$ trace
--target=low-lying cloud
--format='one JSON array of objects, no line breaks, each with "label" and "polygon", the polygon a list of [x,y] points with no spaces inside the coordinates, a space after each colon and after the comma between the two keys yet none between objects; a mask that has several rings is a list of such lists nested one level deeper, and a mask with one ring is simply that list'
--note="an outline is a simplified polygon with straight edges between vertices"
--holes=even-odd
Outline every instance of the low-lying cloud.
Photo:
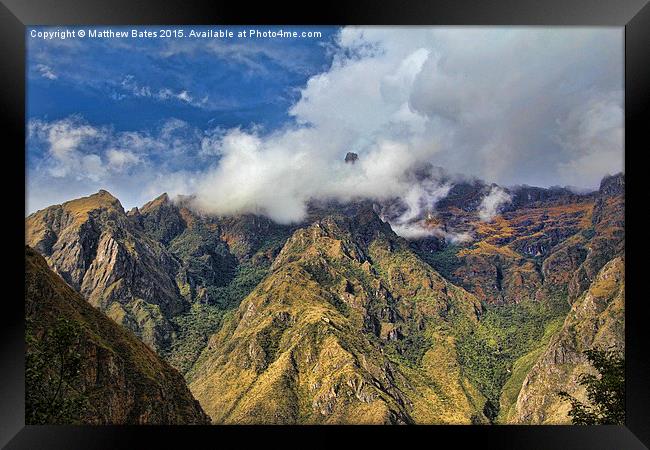
[{"label": "low-lying cloud", "polygon": [[501,188],[497,186],[493,186],[488,194],[483,199],[478,209],[478,214],[481,221],[488,222],[492,220],[498,214],[501,207],[511,202],[511,195]]}]

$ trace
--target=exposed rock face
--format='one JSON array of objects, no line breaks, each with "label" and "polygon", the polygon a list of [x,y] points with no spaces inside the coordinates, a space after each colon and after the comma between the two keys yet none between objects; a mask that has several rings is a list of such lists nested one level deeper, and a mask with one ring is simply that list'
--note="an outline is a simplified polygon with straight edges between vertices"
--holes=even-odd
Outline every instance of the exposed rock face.
[{"label": "exposed rock face", "polygon": [[348,152],[345,157],[345,162],[354,164],[358,159],[358,154],[357,154],[353,152]]},{"label": "exposed rock face", "polygon": [[546,349],[527,375],[517,399],[514,422],[532,424],[566,424],[571,422],[567,415],[571,405],[557,396],[558,392],[565,391],[582,401],[586,398],[584,389],[577,384],[579,374],[593,371],[582,351],[594,348],[612,348],[623,351],[624,347],[624,260],[618,256],[605,265],[600,271],[585,293],[574,302],[561,330],[551,341]]},{"label": "exposed rock face", "polygon": [[[457,314],[475,322],[480,305],[472,295],[446,281],[415,256],[408,248],[372,210],[365,210],[353,218],[327,217],[295,232],[274,261],[270,274],[242,303],[235,314],[211,340],[189,376],[191,389],[217,423],[469,423],[482,417],[480,396],[465,379],[455,358],[453,340],[446,330],[450,325],[445,317]],[[415,336],[423,338],[421,348],[406,348]],[[416,353],[409,363],[397,350]],[[444,386],[444,394],[437,388]]]},{"label": "exposed rock face", "polygon": [[155,348],[161,348],[169,345],[172,335],[172,329],[167,319],[186,309],[188,305],[180,294],[174,278],[180,263],[159,243],[148,237],[127,216],[118,200],[104,190],[96,194],[50,207],[30,215],[26,221],[26,242],[43,255],[54,270],[71,286],[80,292],[93,305],[106,312],[111,318],[133,330],[148,344]]},{"label": "exposed rock face", "polygon": [[170,241],[183,232],[187,225],[180,212],[179,208],[172,204],[167,194],[165,193],[157,198],[145,204],[139,211],[139,222],[144,230],[150,237],[166,246],[170,243]]},{"label": "exposed rock face", "polygon": [[604,177],[600,185],[599,191],[601,195],[607,196],[611,196],[624,195],[625,191],[625,182],[624,175],[621,173],[618,174]]},{"label": "exposed rock face", "polygon": [[80,353],[81,369],[72,386],[64,384],[60,391],[63,398],[81,393],[87,400],[76,422],[87,424],[202,424],[209,423],[209,418],[203,411],[186,386],[183,377],[174,369],[163,361],[131,332],[117,325],[89,304],[56,274],[50,270],[42,256],[27,247],[25,253],[25,301],[27,325],[27,334],[33,339],[26,349],[28,356],[45,335],[60,319],[68,320],[80,334],[77,345],[72,351]]},{"label": "exposed rock face", "polygon": [[139,217],[132,218],[136,223],[141,225],[146,235],[153,240],[158,241],[178,260],[179,266],[174,275],[182,296],[189,302],[214,303],[219,300],[215,290],[228,285],[233,279],[239,266],[248,262],[261,266],[268,266],[283,243],[290,234],[289,227],[279,225],[266,218],[249,214],[225,217],[212,217],[202,215],[191,209],[191,199],[185,199],[172,203],[164,193],[155,200],[144,205],[140,210]]},{"label": "exposed rock face", "polygon": [[[64,278],[66,282],[118,323],[132,330],[146,343],[165,355],[176,341],[178,331],[175,318],[188,311],[192,303],[216,304],[224,301],[222,290],[232,282],[243,283],[236,276],[241,265],[261,271],[268,267],[289,234],[289,228],[275,224],[266,218],[250,215],[218,218],[202,216],[189,208],[190,198],[173,203],[165,193],[141,208],[134,208],[126,215],[118,200],[103,189],[97,194],[50,207],[29,216],[26,221],[26,243],[42,253],[52,268]],[[237,287],[237,292],[255,287]]]}]

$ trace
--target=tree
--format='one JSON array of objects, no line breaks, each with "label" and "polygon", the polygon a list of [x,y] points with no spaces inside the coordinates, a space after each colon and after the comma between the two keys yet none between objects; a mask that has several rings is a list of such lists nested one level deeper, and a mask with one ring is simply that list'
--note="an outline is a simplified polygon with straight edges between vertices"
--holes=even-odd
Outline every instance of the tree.
[{"label": "tree", "polygon": [[582,402],[563,391],[558,395],[571,403],[571,409],[568,414],[574,424],[581,425],[624,424],[625,416],[625,405],[624,358],[621,352],[611,349],[604,350],[594,349],[583,352],[591,364],[599,374],[581,374],[577,382],[586,388],[589,405]]}]

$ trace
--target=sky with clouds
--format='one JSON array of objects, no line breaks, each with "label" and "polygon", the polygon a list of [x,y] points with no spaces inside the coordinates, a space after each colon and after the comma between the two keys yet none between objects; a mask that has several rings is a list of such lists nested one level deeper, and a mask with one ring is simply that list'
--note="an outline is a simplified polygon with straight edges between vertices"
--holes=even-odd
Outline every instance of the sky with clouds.
[{"label": "sky with clouds", "polygon": [[[548,28],[286,27],[282,29],[320,31],[320,38],[144,39],[39,39],[28,36],[27,151],[27,213],[105,188],[119,198],[126,209],[138,206],[165,191],[171,194],[197,194],[197,206],[210,213],[261,212],[283,223],[301,219],[308,199],[370,197],[438,198],[447,187],[414,185],[407,175],[412,168],[428,162],[451,171],[507,186],[518,184],[596,188],[602,176],[623,170],[623,28]],[[353,166],[342,161],[347,151],[358,152],[359,160]]]}]

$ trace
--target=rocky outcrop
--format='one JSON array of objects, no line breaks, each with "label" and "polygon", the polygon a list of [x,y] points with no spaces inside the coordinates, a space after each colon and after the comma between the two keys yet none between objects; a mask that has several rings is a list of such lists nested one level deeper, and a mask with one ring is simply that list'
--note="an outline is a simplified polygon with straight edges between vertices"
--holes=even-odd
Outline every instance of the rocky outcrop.
[{"label": "rocky outcrop", "polygon": [[345,162],[348,163],[354,164],[358,159],[358,154],[353,152],[348,152],[345,157]]},{"label": "rocky outcrop", "polygon": [[[133,333],[117,325],[89,304],[56,274],[50,270],[45,260],[28,246],[25,251],[25,307],[26,313],[28,394],[27,403],[28,417],[48,417],[38,414],[39,407],[53,403],[64,405],[78,402],[78,409],[70,416],[62,420],[55,415],[47,423],[118,424],[209,424],[208,417],[186,387],[183,377],[137,338]],[[39,363],[39,349],[48,353],[78,355],[80,366],[75,374],[57,370],[58,358]],[[51,342],[50,332],[63,322],[74,331],[74,339],[66,343],[59,341]],[[56,396],[48,396],[45,403],[38,395],[48,391],[48,386],[32,386],[29,381],[42,379],[60,385]],[[43,345],[54,345],[56,351],[42,349]]]},{"label": "rocky outcrop", "polygon": [[604,177],[600,184],[599,191],[600,196],[617,196],[624,195],[625,191],[625,180],[623,172],[618,174],[612,175]]},{"label": "rocky outcrop", "polygon": [[613,258],[622,255],[624,250],[624,176],[620,174],[603,179],[600,190],[593,193],[580,195],[563,188],[533,188],[525,186],[511,189],[512,202],[505,207],[500,215],[487,222],[479,220],[475,207],[461,207],[465,199],[469,199],[467,205],[475,205],[486,187],[478,182],[471,184],[465,183],[454,187],[447,199],[440,201],[434,218],[430,222],[447,233],[466,233],[472,236],[471,242],[456,245],[453,267],[449,268],[450,258],[438,259],[434,253],[445,250],[448,244],[441,246],[436,237],[423,239],[412,244],[436,269],[449,274],[449,279],[467,289],[489,304],[516,303],[529,299],[539,300],[568,295],[571,302],[587,289],[603,265]]},{"label": "rocky outcrop", "polygon": [[176,237],[184,231],[187,225],[179,210],[170,200],[167,194],[163,194],[150,202],[146,203],[138,212],[139,222],[144,230],[150,237],[166,246]]},{"label": "rocky outcrop", "polygon": [[571,422],[567,414],[571,405],[557,396],[558,392],[565,391],[582,401],[586,398],[584,388],[577,383],[579,374],[593,372],[583,352],[593,348],[624,350],[624,300],[625,296],[624,261],[620,256],[605,264],[585,293],[575,301],[560,331],[551,340],[549,344],[525,378],[517,399],[514,422],[530,424],[566,424]]}]

